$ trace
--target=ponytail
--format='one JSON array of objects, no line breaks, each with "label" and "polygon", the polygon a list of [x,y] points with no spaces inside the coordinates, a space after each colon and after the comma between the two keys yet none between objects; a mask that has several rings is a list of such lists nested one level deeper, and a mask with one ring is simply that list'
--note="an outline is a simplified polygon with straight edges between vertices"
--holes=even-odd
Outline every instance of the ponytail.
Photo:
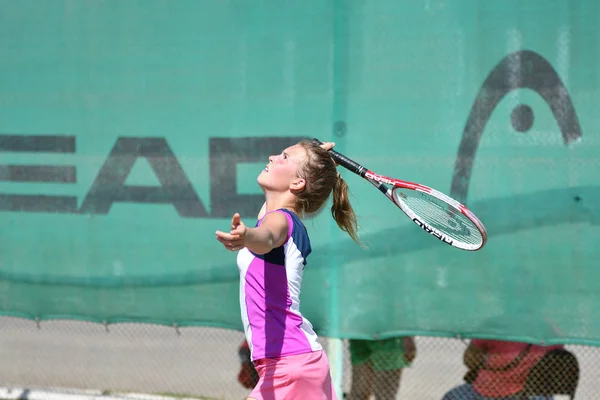
[{"label": "ponytail", "polygon": [[348,193],[348,187],[346,183],[338,172],[336,180],[333,190],[333,204],[331,208],[331,213],[338,226],[344,231],[348,233],[353,240],[360,245],[360,241],[358,237],[358,227],[356,215],[350,203]]},{"label": "ponytail", "polygon": [[305,179],[306,183],[304,190],[297,192],[295,201],[294,208],[299,215],[311,214],[317,212],[325,203],[333,192],[333,204],[331,208],[331,213],[338,226],[344,231],[358,244],[364,247],[359,240],[357,218],[349,200],[347,185],[337,170],[335,162],[328,151],[320,147],[320,145],[308,140],[303,140],[298,143],[305,148],[307,155],[306,159],[299,169],[298,176]]}]

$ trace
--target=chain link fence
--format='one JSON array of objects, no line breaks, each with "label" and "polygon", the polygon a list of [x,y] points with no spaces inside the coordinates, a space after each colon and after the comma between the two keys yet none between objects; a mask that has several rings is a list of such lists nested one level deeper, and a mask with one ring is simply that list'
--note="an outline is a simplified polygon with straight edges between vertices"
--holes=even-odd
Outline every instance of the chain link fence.
[{"label": "chain link fence", "polygon": [[[106,393],[127,392],[158,394],[184,395],[208,399],[244,399],[249,392],[238,380],[241,364],[238,351],[245,338],[241,332],[211,328],[176,328],[142,324],[119,324],[106,327],[99,324],[71,321],[44,321],[39,324],[29,320],[4,317],[0,319],[0,349],[2,356],[0,367],[0,383],[6,387],[81,389],[95,389]],[[468,370],[462,360],[469,342],[456,339],[415,337],[416,356],[410,366],[402,368],[401,372],[385,371],[385,357],[375,362],[375,373],[353,376],[353,371],[365,372],[366,361],[352,367],[349,342],[344,340],[344,359],[343,390],[347,398],[363,398],[355,391],[351,394],[352,385],[365,388],[372,394],[377,391],[383,399],[441,400],[451,390],[464,383],[463,379]],[[564,346],[577,360],[580,371],[575,399],[600,399],[600,384],[596,368],[600,363],[599,348],[582,346]],[[569,360],[559,356],[549,370],[560,373],[553,381],[569,382]],[[397,356],[388,345],[386,349],[392,358]],[[322,338],[323,345],[327,348],[328,338]],[[497,381],[498,388],[507,386]]]}]

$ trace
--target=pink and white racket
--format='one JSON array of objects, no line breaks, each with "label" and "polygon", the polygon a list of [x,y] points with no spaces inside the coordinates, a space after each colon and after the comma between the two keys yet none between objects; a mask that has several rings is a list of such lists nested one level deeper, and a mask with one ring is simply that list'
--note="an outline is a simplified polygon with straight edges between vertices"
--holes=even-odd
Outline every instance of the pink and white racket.
[{"label": "pink and white racket", "polygon": [[[487,232],[481,221],[466,207],[454,199],[432,188],[419,184],[401,180],[378,174],[368,169],[334,150],[329,150],[331,156],[338,164],[364,178],[376,187],[424,231],[432,235],[441,241],[459,249],[473,251],[481,249],[487,241]],[[318,139],[312,139],[316,142],[321,143]]]}]

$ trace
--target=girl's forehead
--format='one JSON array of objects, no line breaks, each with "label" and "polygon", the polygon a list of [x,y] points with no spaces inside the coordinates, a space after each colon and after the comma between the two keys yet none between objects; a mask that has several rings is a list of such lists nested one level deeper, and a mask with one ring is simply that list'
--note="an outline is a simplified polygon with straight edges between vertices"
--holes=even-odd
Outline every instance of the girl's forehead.
[{"label": "girl's forehead", "polygon": [[306,152],[305,148],[298,144],[285,148],[284,152],[288,154],[292,157],[300,158],[304,158],[306,156]]}]

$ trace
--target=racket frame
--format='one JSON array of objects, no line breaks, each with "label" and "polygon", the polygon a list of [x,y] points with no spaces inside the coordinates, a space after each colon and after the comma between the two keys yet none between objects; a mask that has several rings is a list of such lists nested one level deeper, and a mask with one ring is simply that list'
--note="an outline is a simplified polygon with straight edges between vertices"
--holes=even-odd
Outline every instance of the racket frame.
[{"label": "racket frame", "polygon": [[[430,187],[412,182],[397,179],[376,173],[372,171],[334,150],[329,150],[330,154],[337,164],[362,177],[372,184],[399,208],[418,226],[425,232],[430,234],[445,243],[459,249],[470,251],[476,251],[482,248],[485,244],[487,240],[487,232],[485,227],[477,217],[465,206],[456,200]],[[398,188],[413,190],[421,192],[438,199],[448,204],[458,210],[470,220],[478,230],[483,238],[480,244],[470,244],[455,240],[419,218],[413,210],[405,203],[400,199],[396,200],[393,191]],[[321,144],[317,138],[313,140]]]}]

